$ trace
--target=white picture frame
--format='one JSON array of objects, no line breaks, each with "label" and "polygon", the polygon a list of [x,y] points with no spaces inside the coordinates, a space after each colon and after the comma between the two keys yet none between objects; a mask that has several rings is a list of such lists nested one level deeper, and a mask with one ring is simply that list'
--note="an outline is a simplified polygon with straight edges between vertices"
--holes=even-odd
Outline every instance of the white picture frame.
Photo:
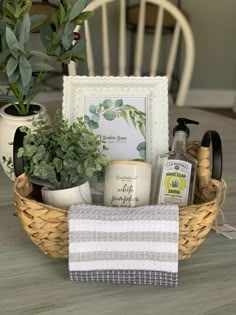
[{"label": "white picture frame", "polygon": [[[130,103],[133,100],[136,105],[140,99],[141,107],[144,105],[144,111],[146,115],[145,130],[146,146],[145,161],[152,164],[156,161],[157,156],[167,152],[169,147],[168,114],[168,88],[167,77],[98,77],[76,76],[65,76],[63,84],[63,116],[71,123],[79,116],[83,117],[90,122],[90,119],[86,113],[91,110],[96,114],[93,119],[99,116],[99,105],[91,105],[92,103],[103,104],[103,101],[108,100],[112,106],[119,105],[120,100]],[[124,160],[131,159],[126,153],[132,150],[130,144],[138,140],[136,134],[130,133],[130,137],[135,137],[124,145],[124,157],[116,156],[116,152],[122,152],[121,148],[115,149],[116,144],[111,144],[112,159],[120,159]],[[107,115],[109,119],[109,124],[100,124],[99,128],[109,128],[109,126],[115,127],[114,130],[123,130],[123,125],[117,128],[115,120],[111,121],[111,117]],[[126,123],[134,127],[133,122],[127,122],[126,116]],[[105,110],[102,106],[103,114],[103,119]],[[143,124],[138,120],[138,126]],[[130,119],[130,112],[128,112],[128,119]],[[141,127],[137,127],[137,122],[136,129],[139,128],[141,133]]]}]

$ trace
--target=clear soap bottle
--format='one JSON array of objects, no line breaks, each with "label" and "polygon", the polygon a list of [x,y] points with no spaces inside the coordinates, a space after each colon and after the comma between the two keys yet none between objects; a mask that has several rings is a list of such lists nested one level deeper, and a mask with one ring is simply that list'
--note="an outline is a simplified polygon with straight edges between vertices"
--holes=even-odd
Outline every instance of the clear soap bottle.
[{"label": "clear soap bottle", "polygon": [[197,161],[196,159],[186,152],[186,142],[190,132],[186,124],[199,124],[198,122],[184,118],[178,118],[177,121],[178,125],[174,128],[173,132],[174,138],[171,151],[159,157],[157,161],[156,172],[154,181],[153,204],[177,204],[180,206],[185,206],[193,203],[196,177]]}]

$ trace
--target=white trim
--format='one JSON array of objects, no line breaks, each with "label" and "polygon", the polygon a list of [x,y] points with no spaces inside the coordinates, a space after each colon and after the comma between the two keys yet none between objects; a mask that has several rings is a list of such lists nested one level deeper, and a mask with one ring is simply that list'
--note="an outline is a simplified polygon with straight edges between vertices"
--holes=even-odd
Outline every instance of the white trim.
[{"label": "white trim", "polygon": [[167,253],[178,254],[178,247],[176,242],[170,243],[172,242],[151,242],[129,241],[125,242],[121,241],[108,241],[102,242],[98,241],[92,242],[84,242],[74,243],[70,241],[69,248],[69,252],[73,254],[80,253],[113,252],[143,252],[143,251],[160,253]]},{"label": "white trim", "polygon": [[143,270],[173,272],[178,272],[178,263],[176,262],[165,262],[144,260],[140,261],[130,260],[119,260],[115,261],[111,260],[105,261],[80,262],[69,262],[69,270],[72,271],[82,271],[105,270],[138,270],[142,269]]},{"label": "white trim", "polygon": [[192,89],[188,92],[185,104],[186,107],[198,107],[227,108],[231,108],[236,106],[236,90],[214,89]]},{"label": "white trim", "polygon": [[106,221],[78,219],[74,219],[71,221],[69,221],[70,231],[77,232],[85,231],[110,232],[140,232],[145,231],[154,232],[158,231],[159,232],[171,232],[176,233],[179,223],[178,221],[167,221],[169,220],[154,221],[136,220],[132,221],[132,225],[129,221]]}]

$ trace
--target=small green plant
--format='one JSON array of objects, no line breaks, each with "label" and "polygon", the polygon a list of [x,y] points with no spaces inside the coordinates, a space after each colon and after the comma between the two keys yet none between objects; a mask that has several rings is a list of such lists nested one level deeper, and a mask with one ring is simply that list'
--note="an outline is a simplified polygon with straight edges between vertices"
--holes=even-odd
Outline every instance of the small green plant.
[{"label": "small green plant", "polygon": [[91,128],[87,127],[82,120],[82,118],[78,118],[73,124],[69,125],[67,120],[61,117],[61,113],[57,113],[54,124],[49,126],[43,119],[33,120],[33,130],[26,127],[21,127],[21,131],[26,133],[25,134],[23,147],[18,150],[18,157],[23,157],[25,172],[30,176],[35,177],[41,180],[48,180],[53,185],[54,189],[60,189],[69,188],[80,184],[87,178],[94,176],[100,176],[104,170],[104,166],[108,164],[109,160],[103,152],[105,148],[100,136],[96,136]]},{"label": "small green plant", "polygon": [[[35,96],[39,93],[45,90],[43,80],[47,72],[52,70],[51,61],[56,61],[65,64],[69,64],[71,60],[78,63],[85,62],[83,54],[85,47],[85,40],[79,38],[79,34],[74,34],[74,30],[77,24],[82,24],[91,14],[91,12],[82,12],[87,4],[88,0],[79,0],[72,6],[69,0],[61,0],[49,24],[47,16],[43,15],[30,15],[30,11],[32,6],[32,1],[26,0],[3,0],[0,5],[0,85],[5,85],[9,88],[5,95],[0,95],[0,99],[10,102],[14,107],[18,115],[28,115],[30,112],[30,105]],[[30,34],[40,30],[40,39],[46,51],[35,51],[30,48]],[[38,58],[36,62],[33,58]],[[74,42],[74,38],[78,40]]]}]

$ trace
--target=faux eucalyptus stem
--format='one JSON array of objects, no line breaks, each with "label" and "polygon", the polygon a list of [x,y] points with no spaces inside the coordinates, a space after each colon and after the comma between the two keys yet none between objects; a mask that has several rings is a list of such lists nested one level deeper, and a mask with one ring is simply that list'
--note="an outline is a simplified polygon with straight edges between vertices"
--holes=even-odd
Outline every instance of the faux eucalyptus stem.
[{"label": "faux eucalyptus stem", "polygon": [[[72,61],[79,63],[85,61],[84,55],[85,43],[85,39],[80,39],[74,43],[74,31],[79,19],[80,25],[91,16],[91,12],[83,11],[87,4],[88,0],[82,0],[76,1],[73,6],[69,0],[65,0],[59,3],[58,6],[49,23],[46,15],[29,15],[32,4],[32,1],[26,0],[6,0],[0,4],[0,12],[1,16],[0,25],[0,84],[9,87],[9,94],[0,95],[0,100],[3,99],[13,104],[19,115],[25,115],[29,114],[31,102],[35,96],[45,90],[43,79],[46,73],[55,69],[51,65],[52,61],[68,64]],[[45,52],[32,50],[30,46],[30,34],[40,30],[40,40],[45,49]],[[36,58],[36,61],[31,58]]]},{"label": "faux eucalyptus stem", "polygon": [[26,115],[27,113],[24,103],[24,98],[21,92],[21,91],[16,84],[12,84],[11,83],[10,88],[18,101],[18,103],[13,103],[13,105],[16,109],[19,114],[21,114]]}]

